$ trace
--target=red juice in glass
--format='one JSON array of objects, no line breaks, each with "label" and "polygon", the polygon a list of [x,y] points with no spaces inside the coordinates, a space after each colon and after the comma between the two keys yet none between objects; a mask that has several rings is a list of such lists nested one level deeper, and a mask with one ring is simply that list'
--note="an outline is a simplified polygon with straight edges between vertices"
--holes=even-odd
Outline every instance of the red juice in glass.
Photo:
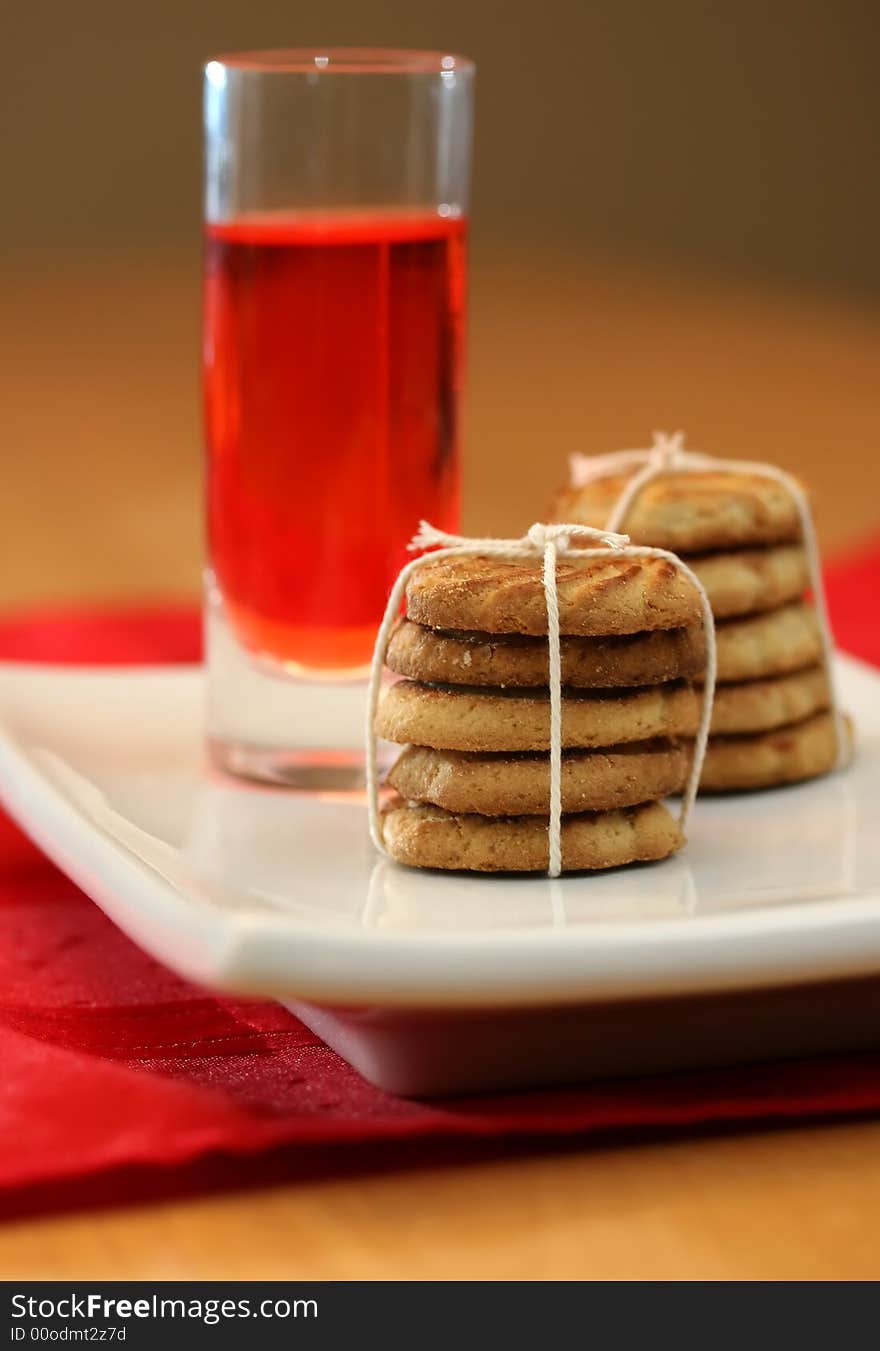
[{"label": "red juice in glass", "polygon": [[230,627],[247,651],[315,672],[363,667],[368,661],[387,595],[420,518],[453,530],[459,521],[458,412],[461,379],[467,221],[435,212],[376,210],[260,214],[206,227],[204,375],[209,552]]},{"label": "red juice in glass", "polygon": [[459,439],[474,64],[444,52],[381,49],[291,49],[224,55],[207,62],[204,72],[205,194],[203,351],[208,559],[205,578],[207,748],[215,765],[233,773],[310,790],[358,788],[364,781],[365,678],[389,592],[421,518],[452,532],[459,527]]}]

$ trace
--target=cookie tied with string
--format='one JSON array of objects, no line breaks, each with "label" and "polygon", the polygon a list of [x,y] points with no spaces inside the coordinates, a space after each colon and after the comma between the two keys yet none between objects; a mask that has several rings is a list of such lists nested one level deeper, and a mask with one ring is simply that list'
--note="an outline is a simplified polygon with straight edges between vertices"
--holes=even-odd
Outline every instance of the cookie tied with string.
[{"label": "cookie tied with string", "polygon": [[[548,842],[546,826],[537,816],[495,817],[451,813],[432,805],[392,798],[383,812],[383,838],[393,859],[413,867],[486,873],[511,872],[538,873],[548,870]],[[588,813],[566,814],[562,823],[562,846],[566,871],[594,871],[636,863],[658,862],[679,850],[685,839],[673,815],[660,803],[654,802],[624,810]]]},{"label": "cookie tied with string", "polygon": [[[693,572],[667,551],[631,545],[627,537],[575,525],[535,526],[520,540],[468,540],[423,528],[414,546],[439,545],[438,550],[406,566],[394,586],[376,646],[370,689],[368,748],[368,792],[373,839],[380,851],[408,866],[490,872],[585,871],[663,859],[682,846],[709,724],[714,684],[714,628],[708,600]],[[385,800],[380,803],[375,744],[377,736],[404,747],[387,775]],[[672,792],[684,794],[677,816],[660,800]],[[405,678],[382,689],[382,663]]]},{"label": "cookie tied with string", "polygon": [[[466,684],[504,688],[546,687],[550,676],[546,637],[430,628],[402,618],[394,627],[386,654],[386,666],[396,674],[433,683]],[[606,688],[646,686],[699,675],[705,667],[705,638],[701,622],[684,627],[631,634],[586,637],[563,635],[560,642],[562,684],[575,688]]]},{"label": "cookie tied with string", "polygon": [[[626,514],[626,530],[634,542],[653,545],[684,553],[796,542],[801,538],[799,511],[790,493],[779,481],[754,473],[738,475],[721,470],[696,470],[688,475],[668,471],[646,485]],[[628,476],[617,474],[563,488],[553,508],[559,520],[593,524],[607,520],[627,485]]]},{"label": "cookie tied with string", "polygon": [[[559,560],[556,573],[560,634],[576,636],[603,636],[675,629],[700,623],[700,601],[695,587],[666,557],[594,557],[588,554],[580,558]],[[449,557],[436,561],[429,559],[410,579],[406,588],[407,618],[427,628],[475,631],[491,634],[547,635],[547,616],[541,569],[533,559],[508,559],[477,554],[471,557]]]},{"label": "cookie tied with string", "polygon": [[716,619],[718,689],[701,786],[708,791],[765,788],[810,778],[846,764],[852,753],[852,732],[841,711],[835,688],[832,640],[825,603],[818,546],[808,498],[802,483],[775,465],[752,461],[726,460],[685,449],[683,435],[657,433],[651,448],[572,458],[570,484],[559,492],[551,515],[613,530],[625,529],[639,542],[679,550],[703,585]]}]

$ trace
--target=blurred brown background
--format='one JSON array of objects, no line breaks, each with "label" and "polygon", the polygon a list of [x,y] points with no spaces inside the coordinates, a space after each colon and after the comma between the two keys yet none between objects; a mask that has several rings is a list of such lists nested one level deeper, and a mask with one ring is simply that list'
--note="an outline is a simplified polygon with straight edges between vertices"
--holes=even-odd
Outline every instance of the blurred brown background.
[{"label": "blurred brown background", "polygon": [[3,11],[0,104],[5,174],[0,229],[0,388],[6,489],[0,523],[7,546],[0,601],[191,592],[199,566],[198,264],[200,175],[199,64],[210,53],[241,47],[325,43],[439,46],[468,53],[478,62],[471,329],[466,446],[466,525],[508,531],[539,515],[570,450],[644,444],[653,427],[685,427],[699,449],[771,457],[806,473],[816,491],[822,537],[832,547],[877,525],[878,361],[880,357],[880,131],[880,90],[872,64],[880,41],[880,7],[868,0],[593,0],[548,0],[538,8],[518,0],[385,0],[290,4],[289,0],[30,1]]}]

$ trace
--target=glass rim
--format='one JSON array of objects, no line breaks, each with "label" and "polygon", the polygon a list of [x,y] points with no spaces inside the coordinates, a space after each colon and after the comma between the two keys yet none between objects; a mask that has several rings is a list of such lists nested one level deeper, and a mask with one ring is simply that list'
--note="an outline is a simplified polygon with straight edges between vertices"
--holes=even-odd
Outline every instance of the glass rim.
[{"label": "glass rim", "polygon": [[438,50],[372,47],[320,47],[314,46],[220,53],[207,59],[204,65],[205,72],[216,66],[255,73],[398,74],[472,74],[475,67],[471,59],[454,53]]}]

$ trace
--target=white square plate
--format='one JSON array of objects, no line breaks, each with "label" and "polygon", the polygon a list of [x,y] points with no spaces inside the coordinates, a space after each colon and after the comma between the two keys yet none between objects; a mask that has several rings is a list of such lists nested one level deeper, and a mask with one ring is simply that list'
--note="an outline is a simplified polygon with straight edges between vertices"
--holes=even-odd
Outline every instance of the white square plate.
[{"label": "white square plate", "polygon": [[[86,669],[0,664],[0,797],[25,830],[137,943],[182,974],[214,988],[277,998],[288,1004],[369,1078],[396,1091],[429,1092],[541,1082],[865,1043],[863,1000],[856,1017],[840,984],[880,973],[880,676],[858,662],[840,659],[844,702],[857,721],[858,753],[851,771],[780,791],[699,800],[685,852],[664,864],[561,879],[422,874],[377,858],[369,844],[362,801],[255,787],[222,778],[205,767],[202,752],[202,673],[196,668]],[[814,983],[828,994],[818,1027]]]}]

